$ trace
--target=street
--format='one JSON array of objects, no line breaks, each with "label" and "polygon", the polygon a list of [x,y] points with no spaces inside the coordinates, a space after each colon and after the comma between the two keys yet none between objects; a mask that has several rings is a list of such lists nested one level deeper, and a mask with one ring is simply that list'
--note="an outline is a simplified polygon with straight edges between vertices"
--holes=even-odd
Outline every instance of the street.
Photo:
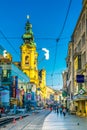
[{"label": "street", "polygon": [[49,114],[49,110],[42,110],[41,112],[37,114],[33,113],[29,116],[22,119],[20,119],[14,122],[7,124],[4,126],[0,128],[0,130],[84,130],[82,129],[86,130],[87,128],[87,118],[83,117],[79,117],[75,115],[70,115],[67,113],[65,117],[62,114],[58,113],[58,114],[53,111],[50,113]]}]

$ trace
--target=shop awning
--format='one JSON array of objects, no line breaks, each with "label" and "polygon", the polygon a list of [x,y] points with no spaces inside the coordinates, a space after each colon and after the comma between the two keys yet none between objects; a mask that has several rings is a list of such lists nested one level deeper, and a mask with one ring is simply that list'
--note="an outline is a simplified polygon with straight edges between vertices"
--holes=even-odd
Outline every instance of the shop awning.
[{"label": "shop awning", "polygon": [[73,101],[86,100],[87,100],[87,95],[75,95],[73,99]]}]

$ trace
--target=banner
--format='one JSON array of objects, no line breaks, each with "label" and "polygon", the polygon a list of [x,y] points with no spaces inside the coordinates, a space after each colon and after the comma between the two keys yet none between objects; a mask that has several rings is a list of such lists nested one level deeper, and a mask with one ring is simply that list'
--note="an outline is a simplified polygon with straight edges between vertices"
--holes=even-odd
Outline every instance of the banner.
[{"label": "banner", "polygon": [[26,99],[29,100],[31,100],[31,93],[27,93]]},{"label": "banner", "polygon": [[12,97],[15,98],[16,98],[16,91],[18,88],[18,76],[12,76]]}]

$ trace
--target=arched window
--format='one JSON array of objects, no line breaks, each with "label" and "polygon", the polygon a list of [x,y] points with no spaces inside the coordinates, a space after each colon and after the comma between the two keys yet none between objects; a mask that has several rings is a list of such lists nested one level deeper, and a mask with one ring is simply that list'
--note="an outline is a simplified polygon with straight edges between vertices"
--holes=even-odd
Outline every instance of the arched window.
[{"label": "arched window", "polygon": [[26,56],[25,59],[25,64],[29,64],[29,56]]}]

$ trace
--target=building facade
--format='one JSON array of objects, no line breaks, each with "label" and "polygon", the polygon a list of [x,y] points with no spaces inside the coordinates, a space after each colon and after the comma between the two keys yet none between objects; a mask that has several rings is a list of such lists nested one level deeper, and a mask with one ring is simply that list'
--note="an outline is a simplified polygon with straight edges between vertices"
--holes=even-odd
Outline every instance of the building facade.
[{"label": "building facade", "polygon": [[[74,98],[73,98],[75,103],[77,116],[78,115],[87,115],[87,100],[86,102],[87,98],[87,86],[86,88],[87,84],[86,80],[87,74],[87,7],[86,9],[87,5],[87,0],[83,0],[83,5],[81,13],[79,18],[77,22],[77,24],[73,33],[72,37],[74,44],[74,60],[73,58],[74,64]],[[84,81],[82,82],[79,81],[79,83],[76,78],[77,76],[78,75],[84,75]]]},{"label": "building facade", "polygon": [[[0,75],[1,79],[0,77],[0,105],[3,106],[7,107],[8,106],[18,105],[19,106],[23,106],[23,101],[26,102],[23,100],[23,96],[27,96],[25,94],[27,93],[27,89],[29,81],[29,77],[22,72],[19,68],[12,63],[12,59],[10,54],[6,51],[5,50],[6,54],[5,57],[3,53],[0,54],[3,55],[0,58],[0,69],[1,67]],[[4,49],[0,48],[2,51],[3,52],[3,50]],[[23,92],[24,90],[24,94],[22,94]]]},{"label": "building facade", "polygon": [[40,95],[41,103],[42,101],[45,106],[46,98],[46,70],[42,69],[40,70],[39,71],[39,85],[40,91]]},{"label": "building facade", "polygon": [[73,51],[74,53],[74,47],[73,42],[70,42],[68,46],[68,52],[66,60],[67,66],[67,108],[71,110],[70,111],[74,109],[74,106],[72,101],[74,93],[74,86],[73,88],[74,84],[74,77],[73,79],[74,75],[74,70],[73,72],[74,68],[73,54],[74,56]]},{"label": "building facade", "polygon": [[67,86],[68,76],[68,71],[66,69],[65,72],[64,70],[62,74],[63,80],[63,87],[62,92],[63,100],[62,104],[67,107],[67,103],[66,105],[68,90],[67,92],[68,88]]},{"label": "building facade", "polygon": [[[76,26],[72,35],[71,42],[69,45],[68,52],[67,60],[68,68],[68,78],[67,82],[68,80],[67,88],[71,89],[69,90],[69,94],[70,92],[72,98],[71,99],[74,105],[74,110],[75,110],[77,115],[83,116],[87,116],[87,0],[83,0],[82,4],[82,9],[76,25]],[[71,52],[70,50],[71,47]],[[71,54],[69,53],[72,52]]]}]

